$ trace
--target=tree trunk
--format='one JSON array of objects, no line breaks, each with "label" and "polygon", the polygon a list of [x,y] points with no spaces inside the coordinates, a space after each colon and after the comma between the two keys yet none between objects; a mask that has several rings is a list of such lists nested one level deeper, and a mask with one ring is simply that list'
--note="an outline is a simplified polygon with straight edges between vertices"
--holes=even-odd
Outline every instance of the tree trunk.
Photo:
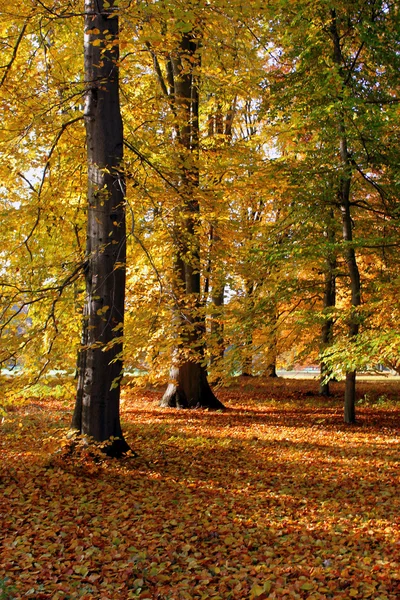
[{"label": "tree trunk", "polygon": [[199,361],[188,361],[176,367],[172,367],[170,373],[170,381],[161,401],[160,406],[174,408],[198,408],[221,409],[225,408],[222,404],[216,397],[212,391],[207,379],[207,374],[205,369]]},{"label": "tree trunk", "polygon": [[276,369],[276,363],[275,361],[268,363],[265,374],[269,378],[276,378],[278,377]]},{"label": "tree trunk", "polygon": [[253,334],[254,322],[253,318],[254,304],[253,296],[254,288],[254,283],[247,281],[245,285],[246,291],[246,307],[247,313],[245,322],[243,326],[243,340],[241,345],[242,349],[242,376],[247,377],[253,377]]},{"label": "tree trunk", "polygon": [[277,356],[277,329],[278,325],[277,312],[277,306],[275,302],[273,302],[273,310],[271,314],[271,320],[269,328],[270,332],[270,340],[267,349],[267,366],[265,370],[264,375],[269,378],[278,378],[276,366]]},{"label": "tree trunk", "polygon": [[349,424],[353,424],[356,420],[355,409],[355,400],[356,378],[356,371],[346,372],[345,387],[345,392],[344,415],[344,419],[345,423]]},{"label": "tree trunk", "polygon": [[[352,306],[348,325],[350,341],[358,335],[359,327],[357,311],[357,307],[361,305],[361,294],[360,277],[355,254],[354,248],[350,245],[352,241],[352,224],[350,212],[350,202],[348,201],[343,203],[342,207],[343,235],[343,239],[347,244],[345,252],[345,258],[347,265],[350,279],[351,297]],[[355,422],[356,381],[356,371],[346,372],[345,401],[344,399],[345,411],[344,418],[345,422],[350,424]]]},{"label": "tree trunk", "polygon": [[211,336],[213,340],[213,352],[210,358],[210,366],[217,363],[224,357],[224,335],[223,324],[220,319],[222,309],[224,305],[224,294],[225,288],[224,284],[218,283],[214,280],[211,296],[211,301],[215,310],[211,322]]},{"label": "tree trunk", "polygon": [[72,422],[72,428],[98,442],[109,441],[105,449],[108,454],[117,456],[130,449],[123,437],[119,418],[120,384],[122,373],[122,343],[124,312],[126,247],[125,216],[125,184],[122,164],[123,156],[123,132],[119,98],[118,59],[118,21],[117,10],[113,1],[106,3],[102,0],[85,0],[85,35],[84,58],[86,91],[85,118],[88,165],[88,211],[86,257],[86,296],[82,340],[78,363],[78,384],[76,404]]},{"label": "tree trunk", "polygon": [[216,256],[215,247],[220,242],[220,238],[213,225],[211,225],[209,237],[210,241],[208,268],[205,291],[205,303],[208,299],[210,275],[212,282],[212,286],[210,298],[212,307],[211,311],[210,326],[211,349],[210,358],[210,367],[217,365],[224,355],[224,334],[223,324],[221,320],[221,313],[224,306],[225,286],[225,279],[223,271],[220,267],[216,267]]},{"label": "tree trunk", "polygon": [[175,295],[174,321],[181,334],[181,341],[177,346],[173,355],[169,384],[160,404],[164,407],[177,407],[223,409],[223,405],[214,395],[208,383],[202,340],[205,328],[205,319],[200,304],[200,252],[198,235],[196,231],[200,209],[198,197],[199,181],[199,167],[198,163],[199,145],[199,96],[196,70],[200,64],[200,42],[192,31],[181,35],[179,46],[170,56],[170,88],[174,94],[173,103],[176,120],[177,141],[179,149],[179,175],[182,192],[175,220],[175,238],[177,257],[174,263]]},{"label": "tree trunk", "polygon": [[[337,264],[336,257],[329,249],[326,261],[326,268],[324,286],[324,298],[323,305],[324,311],[328,311],[336,305],[336,270]],[[334,322],[331,316],[328,315],[323,322],[321,333],[321,342],[322,350],[326,349],[331,344],[333,337],[333,328]],[[330,397],[330,384],[329,380],[326,381],[330,374],[330,370],[322,357],[321,364],[320,395]],[[327,227],[325,235],[330,246],[335,242],[335,235],[332,225],[334,218],[333,209],[330,209],[330,222]]]},{"label": "tree trunk", "polygon": [[[339,133],[339,147],[342,171],[338,192],[338,196],[342,217],[343,240],[345,244],[345,250],[344,254],[350,279],[351,301],[351,311],[348,326],[350,343],[358,335],[359,329],[357,310],[361,303],[361,289],[360,276],[353,244],[350,194],[352,175],[352,165],[348,145],[344,117],[342,113],[339,117],[338,129]],[[355,423],[356,375],[356,371],[347,371],[346,377],[344,408],[344,419],[347,424]],[[331,25],[330,30],[334,47],[333,59],[338,68],[345,88],[347,79],[343,70],[345,63],[342,53],[336,11],[331,9]]]},{"label": "tree trunk", "polygon": [[[225,281],[224,266],[217,262],[218,253],[217,248],[221,241],[218,231],[219,229],[217,220],[215,223],[211,224],[209,238],[210,242],[209,255],[205,292],[205,300],[207,303],[209,288],[209,284],[210,276],[212,281],[211,302],[212,309],[211,310],[210,331],[211,343],[210,368],[216,365],[218,371],[218,365],[224,357],[224,327],[221,318],[224,305],[225,287]],[[234,112],[234,106],[224,118],[222,110],[221,103],[217,103],[214,112],[209,115],[208,124],[208,136],[212,137],[216,135],[221,136],[225,136],[225,142],[218,138],[213,148],[208,151],[214,153],[216,149],[224,146],[226,142],[231,140]],[[218,186],[218,178],[213,179],[213,186]]]}]

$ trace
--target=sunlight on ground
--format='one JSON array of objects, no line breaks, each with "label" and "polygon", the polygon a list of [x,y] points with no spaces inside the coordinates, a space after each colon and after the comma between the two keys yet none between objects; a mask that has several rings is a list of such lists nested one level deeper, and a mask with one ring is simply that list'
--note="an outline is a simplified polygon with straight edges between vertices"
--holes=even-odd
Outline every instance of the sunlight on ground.
[{"label": "sunlight on ground", "polygon": [[399,473],[400,440],[398,436],[399,411],[397,386],[360,390],[361,398],[368,399],[357,408],[359,424],[347,428],[342,422],[340,384],[336,384],[336,397],[326,402],[309,395],[312,382],[280,381],[263,385],[259,381],[242,383],[218,394],[229,408],[226,412],[182,411],[158,409],[159,392],[126,390],[122,413],[127,440],[140,457],[96,462],[87,451],[72,459],[58,450],[63,426],[69,425],[72,403],[38,398],[8,413],[2,422],[1,515],[0,598],[112,600],[135,598],[154,600],[284,598],[318,599],[361,598],[397,600],[400,596]]}]

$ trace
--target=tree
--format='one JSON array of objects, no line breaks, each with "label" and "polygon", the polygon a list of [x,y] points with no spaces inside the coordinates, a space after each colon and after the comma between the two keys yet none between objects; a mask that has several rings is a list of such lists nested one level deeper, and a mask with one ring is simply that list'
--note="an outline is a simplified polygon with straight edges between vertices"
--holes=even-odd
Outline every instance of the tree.
[{"label": "tree", "polygon": [[118,60],[119,56],[119,28],[117,3],[100,0],[85,0],[85,33],[84,56],[85,78],[85,119],[88,167],[88,208],[86,258],[85,268],[86,296],[83,319],[82,345],[79,353],[78,366],[78,385],[76,403],[72,424],[73,429],[100,442],[107,441],[107,454],[118,456],[130,448],[123,438],[119,415],[120,385],[122,374],[122,341],[124,316],[126,250],[125,195],[125,181],[123,169],[123,130],[119,98]]},{"label": "tree", "polygon": [[[322,302],[320,317],[325,324],[323,343],[330,345],[322,354],[323,366],[333,375],[344,373],[346,378],[345,421],[351,424],[355,419],[355,370],[364,364],[358,349],[359,334],[371,328],[376,314],[371,285],[372,264],[380,265],[380,252],[388,253],[393,242],[391,236],[396,217],[390,202],[396,177],[390,152],[383,152],[388,130],[396,131],[394,114],[398,100],[395,95],[392,64],[399,64],[393,34],[398,22],[398,9],[383,2],[336,2],[329,8],[322,2],[313,4],[312,11],[307,3],[301,0],[270,22],[270,29],[275,45],[278,66],[270,78],[271,84],[268,99],[270,115],[282,148],[286,137],[287,163],[291,159],[291,182],[295,210],[301,223],[300,237],[292,240],[308,259],[311,274],[313,269],[324,275],[324,282],[314,279],[313,284]],[[317,310],[310,310],[310,331],[315,331]],[[335,309],[327,306],[334,303],[335,282],[338,301]],[[323,246],[318,240],[323,232],[327,232]],[[333,317],[335,321],[335,334],[332,338]],[[361,305],[361,282],[363,282],[363,301]],[[385,240],[382,235],[383,227],[388,234]],[[329,220],[331,232],[326,228]]]},{"label": "tree", "polygon": [[[359,317],[357,310],[361,303],[361,286],[360,275],[353,243],[353,224],[351,212],[351,196],[352,174],[353,168],[350,151],[348,145],[348,139],[343,108],[339,106],[337,117],[338,138],[340,161],[340,177],[337,188],[338,202],[341,211],[345,261],[347,266],[350,283],[351,297],[351,308],[348,322],[349,336],[352,339],[356,337],[359,331]],[[339,100],[343,102],[346,83],[352,75],[352,67],[346,69],[346,60],[343,56],[336,9],[331,9],[331,20],[329,29],[333,46],[333,62],[343,83],[339,95]],[[346,371],[346,379],[344,405],[344,419],[346,423],[355,423],[355,412],[356,370]]]},{"label": "tree", "polygon": [[[76,17],[58,20],[42,6],[16,2],[12,6],[2,2],[0,22],[3,60],[0,69],[0,103],[7,117],[2,124],[0,134],[0,150],[2,155],[0,205],[5,221],[1,258],[3,265],[0,296],[0,363],[24,367],[20,380],[26,384],[38,381],[51,369],[73,369],[76,359],[77,310],[82,263],[80,231],[82,226],[81,199],[83,133],[82,116],[77,109],[81,96],[81,82],[78,75],[82,57],[75,50],[80,40]],[[11,387],[17,392],[14,379]]]},{"label": "tree", "polygon": [[[333,248],[335,241],[334,218],[333,210],[331,207],[324,233],[328,241],[325,264],[324,275],[323,310],[323,322],[321,330],[321,350],[324,351],[332,342],[333,338],[334,320],[332,316],[332,312],[336,303],[336,269],[337,265],[336,254]],[[322,358],[320,362],[321,367],[320,392],[321,396],[330,396],[330,371]]]},{"label": "tree", "polygon": [[175,210],[175,252],[173,281],[175,302],[173,307],[175,324],[181,330],[177,333],[181,341],[177,343],[173,356],[173,364],[170,371],[170,382],[161,401],[161,406],[186,407],[201,407],[220,409],[224,406],[214,395],[208,382],[202,338],[205,327],[204,315],[201,315],[200,252],[199,241],[197,231],[200,209],[198,193],[200,175],[198,162],[199,144],[199,70],[201,58],[201,41],[200,32],[192,25],[189,31],[182,32],[178,46],[170,55],[169,61],[170,92],[173,96],[174,109],[176,113],[176,123],[179,178],[179,185],[182,190],[178,205]]}]

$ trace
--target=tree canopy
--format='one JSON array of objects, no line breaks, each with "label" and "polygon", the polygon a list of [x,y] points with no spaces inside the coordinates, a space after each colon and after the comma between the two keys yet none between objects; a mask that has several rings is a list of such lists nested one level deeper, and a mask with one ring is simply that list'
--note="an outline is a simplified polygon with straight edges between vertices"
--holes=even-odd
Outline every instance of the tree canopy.
[{"label": "tree canopy", "polygon": [[[354,421],[354,378],[357,370],[379,364],[399,368],[399,147],[399,117],[400,17],[398,4],[381,0],[261,2],[215,1],[102,2],[109,21],[118,14],[119,34],[106,26],[101,33],[92,15],[79,0],[50,0],[8,3],[0,0],[0,104],[3,116],[0,127],[0,208],[3,221],[0,285],[1,334],[0,359],[3,368],[22,367],[21,386],[55,371],[75,372],[79,349],[109,348],[110,339],[81,340],[82,312],[87,299],[87,233],[88,128],[84,126],[84,107],[90,85],[84,66],[84,45],[95,50],[98,72],[108,59],[113,63],[109,75],[97,74],[96,87],[107,95],[108,79],[119,69],[118,91],[124,134],[114,184],[96,182],[98,189],[124,181],[118,207],[126,214],[126,256],[116,257],[110,273],[126,272],[124,334],[115,336],[125,345],[103,367],[123,359],[126,369],[150,381],[170,381],[166,403],[220,407],[207,382],[223,382],[236,373],[272,375],[278,367],[300,363],[321,364],[325,386],[332,376],[348,380],[346,421]],[[110,166],[93,159],[107,182]],[[106,305],[99,308],[99,325],[109,319]],[[110,386],[120,386],[120,373],[115,373]],[[117,218],[111,224],[110,234],[119,227]],[[113,315],[113,329],[123,324]],[[125,287],[124,276],[114,285]]]}]

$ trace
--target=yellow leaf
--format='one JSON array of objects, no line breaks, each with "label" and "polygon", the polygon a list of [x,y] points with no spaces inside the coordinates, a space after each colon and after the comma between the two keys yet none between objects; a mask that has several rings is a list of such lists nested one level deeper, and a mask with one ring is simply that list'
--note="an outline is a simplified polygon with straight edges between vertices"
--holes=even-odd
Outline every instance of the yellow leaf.
[{"label": "yellow leaf", "polygon": [[224,541],[225,545],[231,545],[235,542],[235,538],[233,536],[229,535],[230,536],[225,537],[223,541]]},{"label": "yellow leaf", "polygon": [[271,589],[272,585],[272,582],[268,580],[263,585],[264,592],[269,593]]},{"label": "yellow leaf", "polygon": [[73,567],[74,572],[85,577],[86,577],[89,571],[88,567],[84,565],[80,566],[80,565]]},{"label": "yellow leaf", "polygon": [[250,592],[250,599],[256,598],[260,596],[265,592],[264,587],[261,586],[257,584],[254,584],[251,589]]},{"label": "yellow leaf", "polygon": [[106,313],[110,307],[108,305],[104,305],[104,306],[96,311],[96,314],[100,315]]},{"label": "yellow leaf", "polygon": [[301,587],[302,590],[312,590],[314,587],[315,586],[311,583],[304,583]]}]

